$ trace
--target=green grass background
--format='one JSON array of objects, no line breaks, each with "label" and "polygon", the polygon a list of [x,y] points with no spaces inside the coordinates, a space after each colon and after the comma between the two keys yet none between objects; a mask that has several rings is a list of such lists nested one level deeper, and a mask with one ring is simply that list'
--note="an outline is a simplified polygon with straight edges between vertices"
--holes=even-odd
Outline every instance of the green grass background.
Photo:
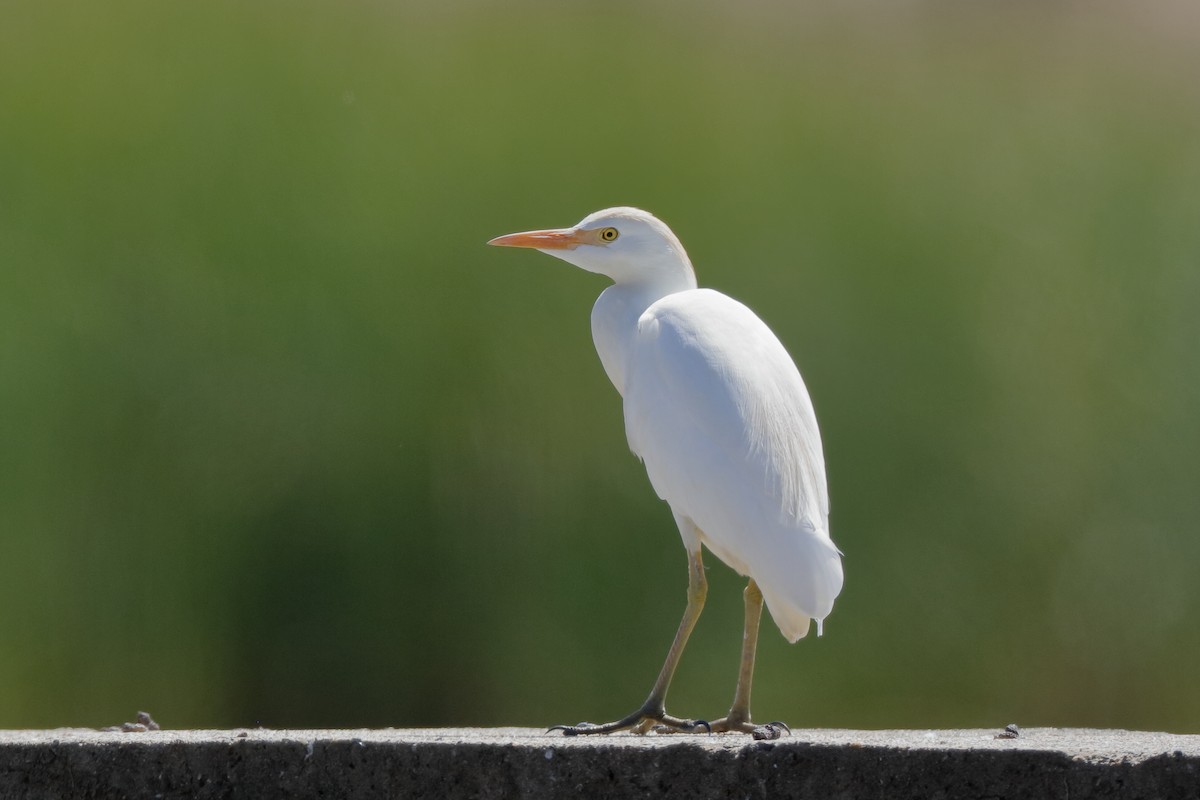
[{"label": "green grass background", "polygon": [[[168,726],[544,725],[616,718],[644,699],[684,606],[685,558],[670,517],[625,446],[620,407],[592,349],[587,314],[604,281],[536,253],[487,249],[486,239],[513,230],[566,225],[605,205],[638,204],[665,218],[688,247],[702,282],[748,302],[776,330],[806,375],[825,437],[836,540],[845,552],[846,586],[822,637],[791,646],[765,625],[754,702],[759,716],[808,727],[1090,725],[1200,732],[1200,490],[1200,321],[1200,20],[1192,4],[560,2],[15,2],[0,9],[0,727],[115,724],[146,708]],[[731,700],[741,631],[740,580],[711,556],[709,601],[668,702],[673,713],[715,718]]]}]

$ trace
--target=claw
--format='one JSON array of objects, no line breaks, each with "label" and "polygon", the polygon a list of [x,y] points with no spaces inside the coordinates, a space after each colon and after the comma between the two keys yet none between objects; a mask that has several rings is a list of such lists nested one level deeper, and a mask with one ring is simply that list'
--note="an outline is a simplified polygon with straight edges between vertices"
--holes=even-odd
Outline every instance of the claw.
[{"label": "claw", "polygon": [[751,732],[753,739],[758,740],[774,740],[780,738],[785,730],[791,736],[791,728],[781,721],[775,721],[754,728]]},{"label": "claw", "polygon": [[592,723],[584,721],[573,726],[563,725],[557,725],[547,728],[546,733],[550,733],[554,731],[563,731],[564,735],[569,736],[577,735],[582,732],[586,731],[586,729],[599,726]]}]

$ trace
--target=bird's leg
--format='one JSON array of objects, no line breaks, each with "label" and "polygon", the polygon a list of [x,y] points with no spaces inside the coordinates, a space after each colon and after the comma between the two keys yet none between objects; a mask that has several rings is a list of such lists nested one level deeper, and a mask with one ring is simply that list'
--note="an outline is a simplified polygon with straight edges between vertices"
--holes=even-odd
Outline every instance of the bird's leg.
[{"label": "bird's leg", "polygon": [[763,602],[762,593],[754,580],[750,579],[744,592],[745,608],[745,622],[740,671],[734,699],[728,714],[724,718],[711,722],[711,730],[715,732],[737,731],[752,733],[757,738],[777,738],[787,727],[784,723],[774,722],[761,727],[752,723],[750,710],[751,688]]},{"label": "bird's leg", "polygon": [[630,729],[638,733],[644,733],[658,726],[662,726],[681,731],[691,731],[706,723],[672,717],[665,713],[665,700],[667,691],[688,639],[702,611],[707,593],[707,584],[699,546],[689,553],[689,583],[687,597],[687,606],[672,644],[658,677],[647,699],[637,711],[617,721],[599,725],[587,723],[571,726],[555,726],[549,730],[560,730],[566,735],[604,734]]}]

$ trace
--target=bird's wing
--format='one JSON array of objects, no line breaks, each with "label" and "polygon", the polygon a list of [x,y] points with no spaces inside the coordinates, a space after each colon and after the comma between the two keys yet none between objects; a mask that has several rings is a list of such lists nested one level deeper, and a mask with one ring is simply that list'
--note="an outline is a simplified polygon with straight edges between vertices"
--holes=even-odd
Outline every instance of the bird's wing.
[{"label": "bird's wing", "polygon": [[647,426],[662,425],[665,418],[720,447],[729,463],[759,476],[765,495],[775,497],[782,512],[807,519],[817,527],[825,528],[829,510],[823,454],[815,414],[803,380],[786,350],[766,325],[745,305],[714,291],[704,289],[673,294],[651,306],[641,319],[626,407],[626,424],[632,450],[645,460],[644,448],[660,438]]},{"label": "bird's wing", "polygon": [[[840,559],[827,534],[829,508],[823,455],[814,410],[799,372],[779,340],[753,312],[739,302],[711,290],[693,290],[670,295],[652,305],[640,318],[625,393],[625,420],[631,448],[643,460],[656,493],[701,529],[703,542],[726,563],[760,583],[776,621],[790,640],[801,625],[806,632],[809,618],[823,619],[841,586]],[[792,633],[782,616],[796,619]]]}]

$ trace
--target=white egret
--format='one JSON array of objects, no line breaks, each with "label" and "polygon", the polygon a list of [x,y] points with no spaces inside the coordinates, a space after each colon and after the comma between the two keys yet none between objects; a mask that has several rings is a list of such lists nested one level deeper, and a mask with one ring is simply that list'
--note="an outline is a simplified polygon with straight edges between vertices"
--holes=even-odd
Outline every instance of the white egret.
[{"label": "white egret", "polygon": [[[748,307],[716,291],[698,288],[693,268],[679,240],[665,224],[645,211],[623,207],[597,211],[570,228],[515,233],[490,240],[491,245],[536,249],[615,282],[598,296],[591,317],[594,342],[604,369],[622,398],[629,447],[643,461],[654,491],[670,505],[688,554],[689,580],[686,610],[661,671],[645,703],[633,713],[612,723],[556,726],[568,735],[663,729],[755,732],[755,736],[778,736],[780,727],[765,732],[750,721],[750,690],[763,601],[788,642],[804,637],[816,619],[818,633],[844,583],[840,555],[828,532],[829,507],[823,453],[814,411],[806,387],[793,361],[771,330]],[[726,716],[711,723],[668,716],[664,707],[668,686],[706,598],[707,584],[701,557],[702,545],[749,581],[745,590],[745,626],[740,671],[732,706]]]}]

